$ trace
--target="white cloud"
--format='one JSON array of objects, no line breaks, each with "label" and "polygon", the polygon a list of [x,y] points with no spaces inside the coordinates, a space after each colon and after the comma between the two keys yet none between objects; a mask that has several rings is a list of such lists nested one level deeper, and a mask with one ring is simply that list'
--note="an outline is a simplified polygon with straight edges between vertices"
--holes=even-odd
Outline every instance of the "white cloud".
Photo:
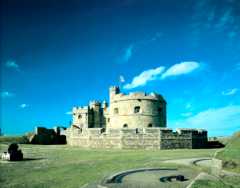
[{"label": "white cloud", "polygon": [[7,91],[2,91],[1,94],[1,98],[10,98],[15,96],[15,94]]},{"label": "white cloud", "polygon": [[120,83],[124,83],[125,81],[125,80],[124,76],[120,75],[119,78]]},{"label": "white cloud", "polygon": [[19,65],[14,61],[7,61],[5,65],[7,68],[11,68],[14,69],[19,70]]},{"label": "white cloud", "polygon": [[232,133],[237,130],[240,130],[240,105],[230,105],[225,107],[217,108],[211,108],[201,112],[195,115],[190,117],[183,120],[178,120],[172,123],[176,127],[197,128],[201,128],[209,130],[207,131],[217,132],[223,135],[225,134],[224,131],[232,132]]},{"label": "white cloud", "polygon": [[29,105],[28,105],[24,103],[18,106],[23,109],[29,107]]},{"label": "white cloud", "polygon": [[165,68],[166,67],[161,66],[154,69],[151,69],[144,71],[140,74],[139,75],[134,77],[131,83],[126,84],[124,85],[124,89],[130,89],[135,88],[140,86],[144,86],[147,82],[158,79],[159,77],[157,76],[161,75]]},{"label": "white cloud", "polygon": [[222,91],[222,95],[228,96],[233,95],[235,95],[238,90],[238,88],[234,88],[226,91]]},{"label": "white cloud", "polygon": [[188,61],[186,62],[182,62],[178,64],[176,64],[172,66],[163,73],[161,78],[164,79],[168,77],[181,75],[190,73],[200,67],[200,64],[198,62],[192,61]]},{"label": "white cloud", "polygon": [[72,115],[72,111],[69,111],[64,114],[68,115]]}]

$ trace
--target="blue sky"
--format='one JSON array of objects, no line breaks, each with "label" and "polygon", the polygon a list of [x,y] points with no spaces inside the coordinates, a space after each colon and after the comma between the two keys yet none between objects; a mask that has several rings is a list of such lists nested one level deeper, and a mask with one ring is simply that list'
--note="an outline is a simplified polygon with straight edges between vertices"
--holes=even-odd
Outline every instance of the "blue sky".
[{"label": "blue sky", "polygon": [[121,85],[122,92],[143,91],[150,92],[154,91],[163,95],[168,103],[168,127],[175,129],[176,127],[204,128],[208,129],[211,136],[229,135],[240,129],[240,2],[236,0],[188,0],[184,1],[172,0],[127,0],[117,1],[51,0],[33,1],[27,0],[13,1],[2,0],[1,5],[1,51],[0,55],[1,67],[1,126],[5,134],[20,134],[31,130],[38,125],[43,125],[49,127],[60,125],[68,126],[72,116],[68,114],[72,107],[78,105],[82,106],[87,104],[89,100],[108,100],[108,86],[113,85]]}]

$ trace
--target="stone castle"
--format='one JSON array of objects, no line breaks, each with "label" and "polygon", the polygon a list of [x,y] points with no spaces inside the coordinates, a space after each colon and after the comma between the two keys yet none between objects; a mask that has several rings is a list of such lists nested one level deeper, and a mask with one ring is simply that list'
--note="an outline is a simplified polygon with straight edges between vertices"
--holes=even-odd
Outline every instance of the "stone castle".
[{"label": "stone castle", "polygon": [[131,93],[127,95],[120,92],[120,88],[116,86],[109,88],[109,106],[106,101],[102,102],[95,101],[91,101],[88,106],[80,107],[74,107],[72,111],[73,119],[71,127],[66,130],[67,144],[72,145],[89,148],[108,148],[131,149],[166,149],[189,148],[202,148],[206,146],[207,142],[207,131],[200,129],[177,129],[175,133],[170,129],[166,128],[166,102],[161,95],[154,93],[147,94],[142,92]]}]

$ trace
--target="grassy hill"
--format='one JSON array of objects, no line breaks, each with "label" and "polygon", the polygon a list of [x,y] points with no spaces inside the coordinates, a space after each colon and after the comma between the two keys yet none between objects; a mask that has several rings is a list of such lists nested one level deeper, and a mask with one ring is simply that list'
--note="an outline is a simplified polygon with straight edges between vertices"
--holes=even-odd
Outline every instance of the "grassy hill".
[{"label": "grassy hill", "polygon": [[240,173],[240,131],[236,133],[230,138],[230,139],[226,145],[226,146],[223,150],[218,153],[216,157],[222,160],[223,160],[223,168],[224,168],[231,171]]}]

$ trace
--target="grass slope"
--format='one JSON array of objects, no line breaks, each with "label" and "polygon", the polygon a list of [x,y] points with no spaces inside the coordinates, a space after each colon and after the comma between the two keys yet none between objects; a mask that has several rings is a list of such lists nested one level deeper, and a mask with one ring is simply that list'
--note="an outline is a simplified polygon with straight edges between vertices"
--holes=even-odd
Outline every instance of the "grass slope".
[{"label": "grass slope", "polygon": [[240,173],[240,132],[236,132],[228,142],[226,146],[222,151],[217,154],[217,158],[223,160],[223,168],[224,168],[231,171]]}]

